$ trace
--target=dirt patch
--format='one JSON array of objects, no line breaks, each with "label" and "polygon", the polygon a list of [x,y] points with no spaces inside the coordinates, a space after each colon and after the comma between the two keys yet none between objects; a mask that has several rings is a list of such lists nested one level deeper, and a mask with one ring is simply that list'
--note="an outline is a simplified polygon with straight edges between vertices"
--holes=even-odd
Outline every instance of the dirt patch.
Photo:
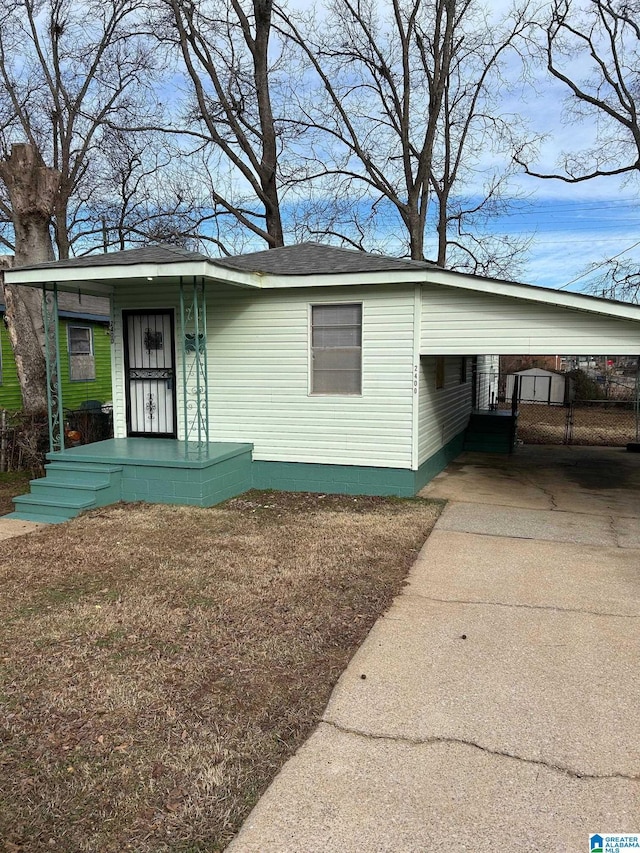
[{"label": "dirt patch", "polygon": [[4,544],[0,579],[0,659],[4,660],[0,689],[0,835],[9,851],[209,851],[219,851],[227,844],[276,771],[315,727],[338,677],[372,625],[402,587],[405,576],[437,518],[442,505],[424,501],[253,492],[212,510],[144,505],[118,505]]},{"label": "dirt patch", "polygon": [[32,476],[27,472],[18,471],[20,472],[12,472],[0,473],[0,516],[13,512],[14,508],[12,501],[14,497],[27,493],[29,490],[29,482]]}]

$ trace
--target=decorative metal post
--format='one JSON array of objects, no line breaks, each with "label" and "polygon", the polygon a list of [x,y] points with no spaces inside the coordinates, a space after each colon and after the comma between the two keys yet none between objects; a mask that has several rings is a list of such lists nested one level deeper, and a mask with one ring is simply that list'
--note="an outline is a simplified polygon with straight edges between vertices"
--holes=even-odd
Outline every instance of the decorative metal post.
[{"label": "decorative metal post", "polygon": [[183,428],[185,442],[196,440],[200,447],[207,447],[209,440],[209,408],[207,346],[206,300],[204,280],[199,283],[194,276],[191,287],[186,288],[181,276],[180,283],[181,351],[182,361],[183,397]]},{"label": "decorative metal post", "polygon": [[45,340],[45,352],[49,440],[51,452],[64,450],[64,423],[60,361],[60,352],[57,285],[53,283],[51,291],[47,291],[47,285],[43,284],[43,292],[42,305]]}]

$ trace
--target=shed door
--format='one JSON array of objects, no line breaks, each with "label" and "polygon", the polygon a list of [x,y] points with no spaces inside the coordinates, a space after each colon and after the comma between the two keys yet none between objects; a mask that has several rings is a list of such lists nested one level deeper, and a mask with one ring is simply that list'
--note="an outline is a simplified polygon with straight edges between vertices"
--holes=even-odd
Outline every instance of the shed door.
[{"label": "shed door", "polygon": [[175,371],[173,311],[167,310],[152,312],[123,312],[124,328],[125,372],[127,409],[127,432],[129,436],[176,437]]}]

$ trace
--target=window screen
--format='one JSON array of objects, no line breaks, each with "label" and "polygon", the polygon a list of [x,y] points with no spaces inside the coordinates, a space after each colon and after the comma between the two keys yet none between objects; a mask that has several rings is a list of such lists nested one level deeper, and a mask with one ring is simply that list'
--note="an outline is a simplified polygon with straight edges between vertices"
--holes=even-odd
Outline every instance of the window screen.
[{"label": "window screen", "polygon": [[87,326],[74,326],[68,325],[69,381],[90,381],[95,380],[95,361],[93,353],[93,345],[92,328]]},{"label": "window screen", "polygon": [[92,354],[92,344],[91,333],[92,331],[90,327],[72,326],[68,326],[69,338],[69,355],[88,355]]},{"label": "window screen", "polygon": [[312,306],[311,324],[312,328],[312,367],[311,392],[319,394],[361,394],[362,360],[362,304],[335,304],[329,305]]}]

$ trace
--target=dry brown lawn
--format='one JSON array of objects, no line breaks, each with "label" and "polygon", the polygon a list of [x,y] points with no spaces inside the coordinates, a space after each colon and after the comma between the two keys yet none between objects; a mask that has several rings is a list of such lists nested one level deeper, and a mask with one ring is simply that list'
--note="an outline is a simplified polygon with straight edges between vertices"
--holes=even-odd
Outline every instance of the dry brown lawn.
[{"label": "dry brown lawn", "polygon": [[120,504],[3,544],[0,577],[0,834],[7,851],[51,851],[105,853],[128,850],[144,853],[218,851],[225,847],[273,775],[315,727],[338,677],[374,622],[401,588],[406,574],[442,507],[428,501],[298,495],[254,492],[214,509]]}]

